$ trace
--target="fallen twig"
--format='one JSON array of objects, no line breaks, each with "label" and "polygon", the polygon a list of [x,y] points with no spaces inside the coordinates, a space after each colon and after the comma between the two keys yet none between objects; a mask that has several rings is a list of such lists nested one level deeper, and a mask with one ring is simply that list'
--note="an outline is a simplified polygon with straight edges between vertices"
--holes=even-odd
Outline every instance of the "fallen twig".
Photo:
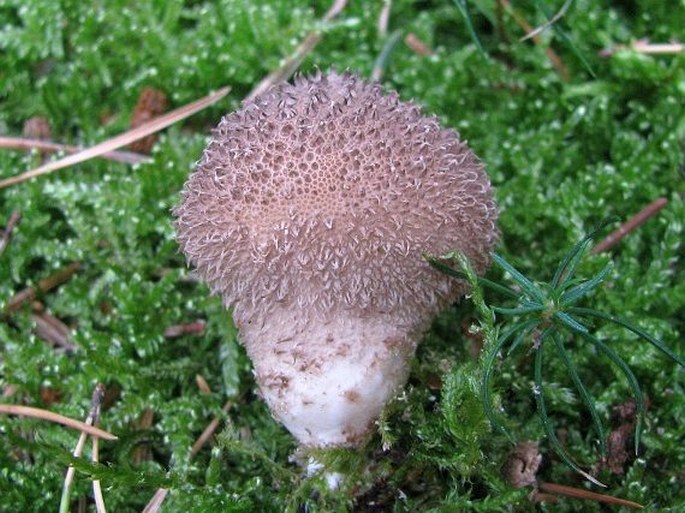
[{"label": "fallen twig", "polygon": [[522,488],[528,486],[533,486],[533,490],[529,496],[530,500],[537,502],[554,502],[560,496],[589,500],[634,508],[643,508],[640,504],[627,500],[574,487],[552,483],[543,482],[537,478],[537,473],[541,466],[543,458],[539,451],[538,442],[526,441],[516,445],[503,468],[504,475],[510,485],[516,488]]},{"label": "fallen twig", "polygon": [[562,6],[560,10],[552,17],[546,22],[540,26],[534,29],[520,39],[521,42],[527,40],[536,36],[552,25],[562,17],[564,16],[571,4],[572,4],[573,0],[567,0]]},{"label": "fallen twig", "polygon": [[155,494],[145,507],[142,513],[157,513],[160,509],[163,502],[165,498],[168,493],[168,489],[160,488],[155,492]]},{"label": "fallen twig", "polygon": [[36,287],[29,287],[20,291],[10,299],[5,307],[5,313],[8,314],[15,312],[24,304],[29,301],[33,300],[38,292],[46,292],[62,284],[71,278],[73,275],[81,266],[80,262],[73,262],[65,268],[46,278],[39,281]]},{"label": "fallen twig", "polygon": [[[246,96],[245,101],[251,100],[268,90],[274,85],[288,79],[299,66],[302,61],[312,50],[322,38],[322,34],[317,31],[308,34],[292,55],[288,57],[281,67],[271,72]],[[347,0],[335,0],[323,18],[323,22],[329,22],[341,12],[347,4]]]},{"label": "fallen twig", "polygon": [[622,50],[628,49],[639,53],[648,54],[664,55],[675,54],[685,51],[685,44],[676,42],[672,43],[651,44],[647,39],[640,39],[628,45],[616,45],[612,47],[603,49],[599,52],[599,56],[607,58]]},{"label": "fallen twig", "polygon": [[[568,80],[569,76],[569,71],[563,63],[561,59],[551,47],[547,46],[543,48],[552,65],[563,80]],[[513,8],[508,0],[499,0],[499,2],[509,15],[510,14],[516,23],[527,33],[533,32],[533,27]],[[539,35],[535,35],[531,37],[537,46],[543,46],[543,41]]]},{"label": "fallen twig", "polygon": [[[32,139],[13,137],[0,137],[0,148],[23,150],[30,150],[37,149],[42,151],[53,152],[63,151],[69,153],[75,153],[84,151],[84,149],[76,146],[62,144],[50,141],[36,139]],[[132,164],[137,164],[152,161],[148,156],[137,153],[126,151],[111,151],[98,156],[99,157],[123,163]]]},{"label": "fallen twig", "polygon": [[118,437],[110,433],[82,422],[50,411],[32,407],[16,405],[0,404],[0,414],[6,414],[32,417],[63,425],[70,428],[75,429],[93,436],[112,441],[118,439]]},{"label": "fallen twig", "polygon": [[[221,421],[221,417],[216,415],[204,430],[193,445],[190,452],[191,457],[195,456],[202,448],[212,436],[218,427]],[[222,412],[226,414],[232,406],[232,402],[227,402],[222,408]]]},{"label": "fallen twig", "polygon": [[638,503],[624,499],[598,493],[583,489],[557,484],[538,481],[537,485],[540,492],[564,496],[572,498],[590,500],[603,503],[623,506],[635,509],[643,509],[642,505]]},{"label": "fallen twig", "polygon": [[413,33],[408,33],[404,39],[404,43],[413,51],[417,54],[423,56],[430,56],[433,52],[431,48],[429,47],[422,41]]},{"label": "fallen twig", "polygon": [[58,160],[50,162],[44,165],[16,176],[10,177],[0,181],[0,189],[5,188],[60,169],[89,160],[129,144],[161,130],[215,103],[227,95],[230,90],[228,86],[212,94],[152,120],[134,129],[128,131],[80,152]]},{"label": "fallen twig", "polygon": [[624,223],[621,226],[592,248],[591,253],[596,254],[606,251],[612,247],[628,234],[644,223],[667,205],[668,200],[662,197],[652,202]]},{"label": "fallen twig", "polygon": [[21,218],[21,214],[17,211],[13,211],[10,216],[5,227],[0,236],[0,255],[5,249],[11,240],[12,234],[14,229],[17,225]]},{"label": "fallen twig", "polygon": [[206,321],[201,320],[194,322],[185,324],[173,325],[167,327],[164,332],[164,338],[176,338],[188,334],[201,335],[204,331],[206,325]]},{"label": "fallen twig", "polygon": [[200,374],[196,374],[195,379],[196,383],[201,394],[207,395],[211,395],[211,389],[205,378],[201,375]]},{"label": "fallen twig", "polygon": [[[197,439],[191,448],[190,453],[190,458],[192,458],[198,453],[211,437],[218,427],[222,418],[215,416]],[[142,513],[154,513],[158,512],[169,490],[164,488],[159,488],[145,507]],[[225,415],[229,411],[232,405],[232,402],[228,402],[222,407],[222,411]]]}]

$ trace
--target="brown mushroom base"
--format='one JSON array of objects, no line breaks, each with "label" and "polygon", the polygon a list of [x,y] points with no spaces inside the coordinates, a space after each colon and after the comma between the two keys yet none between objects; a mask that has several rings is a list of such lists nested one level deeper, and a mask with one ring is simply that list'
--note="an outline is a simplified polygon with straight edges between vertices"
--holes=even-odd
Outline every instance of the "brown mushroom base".
[{"label": "brown mushroom base", "polygon": [[327,318],[304,319],[301,310],[279,306],[267,316],[236,319],[242,341],[254,365],[256,379],[273,415],[306,447],[358,446],[368,437],[383,407],[407,380],[410,360],[415,351],[420,330],[403,328],[394,316],[389,315],[361,318],[352,314]]}]

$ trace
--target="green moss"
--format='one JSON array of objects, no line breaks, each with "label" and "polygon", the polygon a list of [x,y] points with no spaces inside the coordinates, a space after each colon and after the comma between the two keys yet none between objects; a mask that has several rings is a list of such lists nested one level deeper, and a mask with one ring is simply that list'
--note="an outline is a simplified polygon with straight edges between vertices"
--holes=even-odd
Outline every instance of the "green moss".
[{"label": "green moss", "polygon": [[[81,269],[63,285],[38,297],[50,313],[73,328],[74,353],[54,349],[37,336],[29,305],[0,322],[0,388],[14,392],[1,401],[47,408],[74,418],[85,418],[95,383],[104,382],[110,393],[100,422],[121,440],[102,443],[100,466],[79,461],[73,499],[91,496],[90,477],[102,478],[106,505],[113,511],[141,511],[158,486],[169,486],[166,511],[601,511],[599,505],[563,500],[553,506],[535,506],[526,498],[528,490],[512,489],[500,473],[511,444],[488,424],[479,395],[478,339],[468,331],[476,314],[468,300],[437,318],[418,353],[406,391],[385,410],[378,431],[363,450],[307,454],[323,465],[323,471],[308,478],[292,457],[296,445],[255,394],[250,368],[227,312],[189,274],[173,240],[170,210],[193,163],[199,158],[210,127],[292,51],[311,29],[322,29],[324,37],[300,69],[350,68],[368,77],[387,40],[376,31],[380,4],[355,1],[328,27],[318,23],[329,2],[199,1],[99,2],[12,0],[0,4],[0,135],[20,135],[24,121],[38,114],[48,118],[56,141],[88,145],[126,129],[141,87],[153,86],[167,93],[174,108],[228,84],[234,88],[229,99],[166,131],[154,149],[152,163],[131,167],[98,159],[0,192],[0,225],[17,209],[23,217],[0,261],[0,309],[16,293],[78,260]],[[393,1],[389,34],[414,33],[435,50],[431,57],[420,57],[400,42],[387,60],[382,81],[461,132],[488,167],[501,209],[502,255],[528,276],[551,280],[557,261],[592,227],[611,214],[625,219],[659,196],[669,198],[669,206],[608,253],[583,260],[578,274],[591,277],[611,259],[615,265],[606,287],[592,292],[593,307],[628,319],[684,355],[685,282],[682,269],[685,56],[646,56],[626,49],[604,59],[598,50],[644,38],[661,43],[677,38],[685,24],[682,8],[649,0],[628,2],[577,0],[557,25],[569,39],[551,29],[542,34],[543,46],[517,41],[523,32],[489,0],[416,2]],[[683,371],[622,330],[605,325],[596,333],[630,364],[649,400],[641,453],[626,462],[624,475],[600,474],[611,494],[636,500],[656,511],[685,505],[683,488],[685,405]],[[75,432],[37,420],[0,415],[0,511],[56,510]],[[536,415],[529,366],[507,359],[498,366],[494,404],[506,411],[506,427],[519,440],[539,440],[545,461],[540,475],[545,481],[583,486],[550,449]],[[545,382],[554,425],[564,428],[565,444],[585,469],[597,463],[596,436],[562,364],[545,366]],[[631,397],[623,377],[585,347],[568,347],[608,429],[613,408]],[[0,176],[9,176],[38,165],[40,156],[1,149]],[[224,419],[215,443],[190,458],[190,447],[214,415]],[[204,334],[165,338],[165,327],[206,319]],[[514,7],[534,25],[545,23],[541,2],[526,1]],[[544,51],[550,44],[569,70],[569,81],[560,79]],[[338,490],[328,488],[327,471],[345,474]],[[199,394],[195,380],[198,373],[209,383],[212,394]],[[152,425],[141,427],[137,420],[146,408],[154,412]],[[467,29],[470,22],[487,57],[477,50]],[[150,459],[135,460],[141,447],[149,449]],[[467,5],[467,19],[455,4]]]}]

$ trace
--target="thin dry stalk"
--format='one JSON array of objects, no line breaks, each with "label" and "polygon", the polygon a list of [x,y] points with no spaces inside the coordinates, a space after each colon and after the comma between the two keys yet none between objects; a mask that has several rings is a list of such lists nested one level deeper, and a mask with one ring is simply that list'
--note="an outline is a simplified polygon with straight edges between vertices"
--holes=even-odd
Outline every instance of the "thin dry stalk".
[{"label": "thin dry stalk", "polygon": [[117,149],[157,132],[215,103],[227,95],[230,90],[228,86],[212,94],[152,120],[140,126],[73,155],[57,160],[21,174],[0,181],[0,189],[8,187],[54,171],[86,161]]},{"label": "thin dry stalk", "polygon": [[680,53],[685,51],[685,44],[677,42],[670,43],[652,44],[648,40],[642,39],[636,41],[629,45],[616,45],[610,48],[603,49],[598,53],[602,57],[609,57],[622,50],[629,49],[639,53],[655,55],[668,55]]},{"label": "thin dry stalk", "polygon": [[[95,388],[92,397],[90,410],[83,424],[93,427],[99,414],[100,406],[104,397],[105,388],[103,384],[98,384]],[[60,513],[67,513],[69,510],[69,500],[75,472],[73,465],[69,465],[64,482],[62,496],[60,504]],[[75,448],[72,454],[76,458],[81,458],[87,437],[86,432],[82,432]],[[94,444],[94,450],[97,448]]]},{"label": "thin dry stalk", "polygon": [[13,211],[10,216],[4,229],[0,235],[0,253],[1,255],[9,244],[14,230],[21,218],[21,214],[17,211]]},{"label": "thin dry stalk", "polygon": [[[75,474],[75,469],[71,464],[67,470],[64,481],[63,486],[62,496],[59,509],[60,513],[67,513],[69,509],[69,500]],[[75,457],[81,457],[87,437],[86,433],[82,432],[75,448],[72,454]],[[89,420],[93,421],[88,416],[86,423],[90,424]]]},{"label": "thin dry stalk", "polygon": [[378,32],[380,37],[383,38],[387,35],[388,31],[389,18],[392,5],[392,0],[384,0],[383,5],[380,12],[378,22]]},{"label": "thin dry stalk", "polygon": [[101,429],[91,426],[85,423],[50,411],[32,407],[6,404],[0,404],[0,414],[5,414],[32,417],[63,425],[70,428],[75,429],[93,436],[112,441],[118,439],[118,437]]},{"label": "thin dry stalk", "polygon": [[68,281],[76,272],[81,266],[80,262],[71,262],[68,266],[52,275],[39,281],[36,287],[30,287],[22,290],[13,296],[7,303],[5,307],[5,314],[9,314],[15,312],[25,303],[33,300],[38,292],[44,293]]},{"label": "thin dry stalk", "polygon": [[[563,63],[561,59],[551,47],[547,46],[543,48],[552,65],[563,80],[568,80],[569,76],[569,72],[567,68]],[[533,31],[533,27],[513,8],[508,0],[499,0],[500,4],[504,9],[525,32],[529,33]],[[537,46],[543,46],[544,44],[539,34],[531,37]]]},{"label": "thin dry stalk", "polygon": [[[106,513],[106,509],[102,492],[101,484],[99,479],[93,479],[93,491],[96,508],[97,513]],[[92,438],[92,463],[99,463],[99,438]],[[100,406],[99,404],[98,406],[94,422],[95,426],[97,423],[97,417],[99,416]]]},{"label": "thin dry stalk", "polygon": [[[106,513],[106,509],[103,496],[102,491],[100,480],[94,479],[93,482],[93,490],[97,513]],[[98,439],[94,437],[93,442],[93,462],[98,463]]]},{"label": "thin dry stalk", "polygon": [[158,513],[165,498],[168,493],[168,489],[160,488],[155,492],[155,494],[145,507],[142,513]]},{"label": "thin dry stalk", "polygon": [[416,36],[414,33],[410,33],[405,36],[404,41],[405,45],[411,49],[415,53],[422,56],[430,56],[433,52],[433,50]]},{"label": "thin dry stalk", "polygon": [[[221,421],[221,417],[216,415],[201,434],[193,445],[190,452],[191,457],[194,457],[202,448],[208,441],[214,433],[218,427]],[[222,411],[224,415],[228,412],[231,407],[232,403],[228,402],[223,406]]]},{"label": "thin dry stalk", "polygon": [[190,334],[197,335],[201,335],[204,331],[206,325],[206,321],[200,320],[195,322],[191,323],[176,325],[172,325],[167,327],[164,332],[164,338],[175,338],[186,335]]},{"label": "thin dry stalk", "polygon": [[[218,427],[221,420],[219,416],[215,416],[204,430],[193,445],[190,452],[190,458],[192,458],[198,453],[211,437]],[[163,488],[159,488],[144,509],[142,513],[157,513],[159,510],[169,490]],[[222,411],[225,415],[231,407],[232,403],[228,402],[222,407]]]},{"label": "thin dry stalk", "polygon": [[655,200],[648,205],[624,223],[621,226],[592,248],[591,253],[596,254],[606,251],[610,249],[628,234],[633,231],[661,210],[667,205],[668,200],[662,197]]},{"label": "thin dry stalk", "polygon": [[638,40],[631,45],[631,49],[638,52],[648,54],[671,54],[682,53],[685,49],[685,44],[681,43],[652,44],[645,40]]},{"label": "thin dry stalk", "polygon": [[[12,137],[0,137],[0,148],[23,150],[29,151],[35,149],[45,152],[57,152],[62,151],[68,153],[77,153],[85,149],[75,146],[62,144],[43,140]],[[151,161],[151,159],[145,155],[127,151],[112,151],[100,155],[101,158],[128,164],[137,164]]]},{"label": "thin dry stalk", "polygon": [[636,509],[643,509],[643,506],[638,503],[624,499],[597,493],[586,490],[558,484],[542,482],[538,482],[538,488],[541,492],[564,496],[572,498],[590,500],[607,504],[611,504]]},{"label": "thin dry stalk", "polygon": [[535,37],[555,23],[562,17],[563,17],[574,0],[567,0],[562,6],[560,10],[551,18],[545,23],[531,31],[520,39],[521,42],[529,39]]},{"label": "thin dry stalk", "polygon": [[[276,84],[288,79],[295,71],[299,66],[304,58],[309,54],[322,38],[322,34],[318,31],[309,33],[296,49],[292,55],[288,57],[281,67],[271,72],[246,96],[244,101],[249,101],[253,99],[266,91]],[[323,22],[327,23],[337,16],[344,8],[347,4],[347,0],[335,0],[322,19]]]},{"label": "thin dry stalk", "polygon": [[195,377],[196,383],[201,394],[207,395],[211,395],[211,389],[205,378],[201,375],[197,373]]}]

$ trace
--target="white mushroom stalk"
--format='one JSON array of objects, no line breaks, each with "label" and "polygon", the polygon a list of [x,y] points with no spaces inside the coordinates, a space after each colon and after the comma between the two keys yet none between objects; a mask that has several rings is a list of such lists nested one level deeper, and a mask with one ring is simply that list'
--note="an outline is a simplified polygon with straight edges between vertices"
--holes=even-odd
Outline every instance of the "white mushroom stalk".
[{"label": "white mushroom stalk", "polygon": [[406,383],[410,361],[422,335],[437,312],[464,294],[467,286],[432,269],[421,256],[457,250],[464,252],[478,272],[484,272],[497,237],[497,212],[488,179],[480,162],[455,131],[441,128],[436,118],[424,116],[415,104],[400,101],[396,93],[383,94],[380,85],[367,83],[350,73],[297,77],[294,85],[280,84],[222,119],[196,168],[184,186],[182,203],[174,210],[179,244],[197,273],[232,311],[241,339],[252,361],[260,391],[273,413],[303,445],[312,447],[357,446],[365,440],[386,402]]}]

